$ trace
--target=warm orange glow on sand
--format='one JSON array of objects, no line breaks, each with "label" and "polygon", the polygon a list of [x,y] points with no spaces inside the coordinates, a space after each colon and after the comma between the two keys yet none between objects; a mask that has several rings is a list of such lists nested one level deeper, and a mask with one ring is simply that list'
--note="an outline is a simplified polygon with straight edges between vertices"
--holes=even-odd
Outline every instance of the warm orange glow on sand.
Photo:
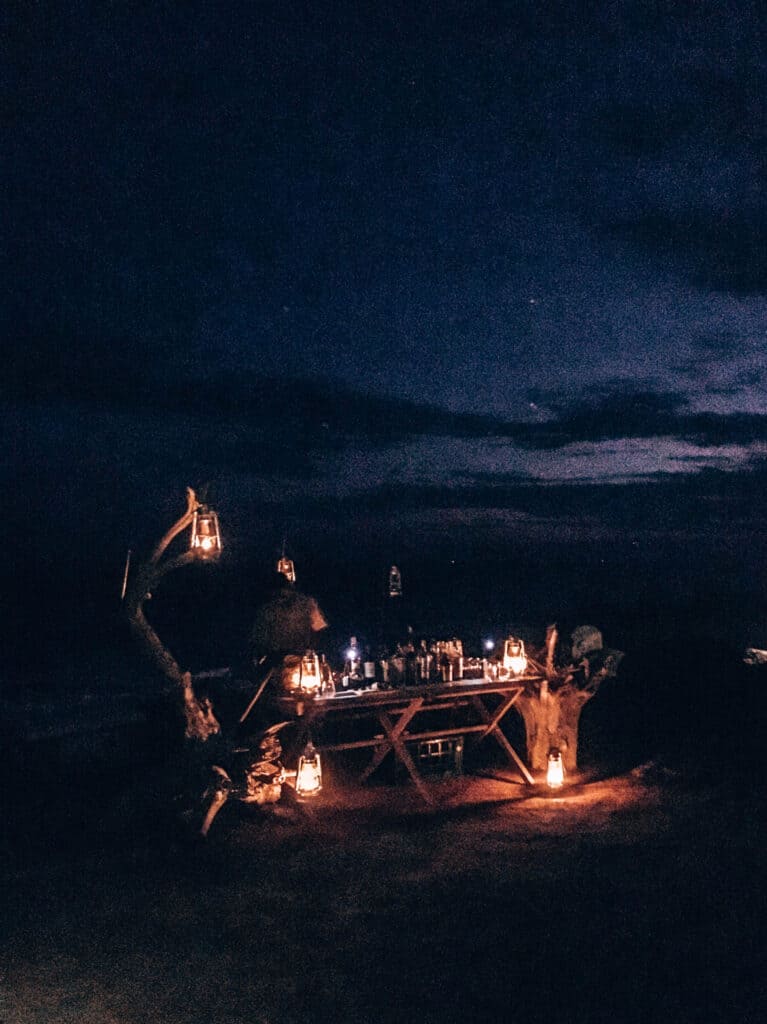
[{"label": "warm orange glow on sand", "polygon": [[429,808],[414,786],[406,784],[381,786],[360,785],[351,777],[334,777],[316,800],[324,810],[364,814],[385,815],[390,818],[417,816],[435,817],[473,809],[480,813],[480,808],[493,809],[493,819],[505,821],[504,829],[509,828],[509,819],[513,819],[513,828],[528,834],[539,830],[565,832],[573,830],[597,828],[620,817],[616,812],[650,809],[658,798],[658,791],[630,774],[592,781],[586,774],[571,777],[567,787],[551,791],[544,783],[533,787],[505,773],[494,774],[441,779],[428,783],[436,805]]}]

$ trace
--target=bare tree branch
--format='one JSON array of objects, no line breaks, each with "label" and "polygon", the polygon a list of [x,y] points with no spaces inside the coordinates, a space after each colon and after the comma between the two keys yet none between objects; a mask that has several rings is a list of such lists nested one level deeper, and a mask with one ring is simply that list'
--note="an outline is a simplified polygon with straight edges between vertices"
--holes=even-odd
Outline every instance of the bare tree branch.
[{"label": "bare tree branch", "polygon": [[194,694],[190,673],[184,672],[171,652],[163,643],[145,616],[143,605],[162,579],[169,573],[192,563],[195,559],[194,552],[187,551],[161,562],[163,556],[175,538],[190,526],[199,504],[193,488],[186,488],[187,509],[157,543],[147,561],[138,565],[127,587],[124,602],[124,612],[134,635],[160,670],[179,690],[185,719],[187,737],[204,741],[221,730],[208,700],[199,701]]}]

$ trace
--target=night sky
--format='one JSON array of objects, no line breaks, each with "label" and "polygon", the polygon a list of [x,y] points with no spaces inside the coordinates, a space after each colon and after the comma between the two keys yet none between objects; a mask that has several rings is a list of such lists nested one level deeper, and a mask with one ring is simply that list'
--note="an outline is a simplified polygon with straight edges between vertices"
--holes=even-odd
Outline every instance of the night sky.
[{"label": "night sky", "polygon": [[572,612],[646,617],[661,596],[708,626],[730,608],[732,642],[763,643],[764,485],[767,480],[767,228],[765,192],[765,23],[759,5],[721,3],[313,3],[27,3],[3,12],[2,83],[5,271],[0,284],[6,352],[1,471],[10,633],[27,654],[34,637],[97,633],[118,594],[125,551],[153,541],[184,506],[184,486],[209,483],[227,543],[226,581],[271,561],[285,534],[309,586],[343,619],[347,610],[339,594],[364,590],[363,574],[398,560],[417,578],[496,581],[510,617],[539,617],[561,602]]}]

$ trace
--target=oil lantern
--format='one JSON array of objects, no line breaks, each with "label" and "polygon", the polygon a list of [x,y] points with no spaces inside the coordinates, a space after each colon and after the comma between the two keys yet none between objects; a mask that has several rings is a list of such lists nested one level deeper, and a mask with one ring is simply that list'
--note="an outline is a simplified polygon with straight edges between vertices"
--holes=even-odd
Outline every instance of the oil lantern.
[{"label": "oil lantern", "polygon": [[564,780],[564,769],[561,751],[557,748],[551,748],[548,754],[546,781],[548,787],[554,789],[562,787]]},{"label": "oil lantern", "polygon": [[315,796],[322,790],[322,775],[320,755],[309,738],[303,752],[299,759],[295,785],[296,795],[301,798],[310,798]]},{"label": "oil lantern", "polygon": [[308,694],[315,694],[319,692],[322,686],[323,680],[319,658],[314,652],[308,651],[301,660],[299,689]]},{"label": "oil lantern", "polygon": [[205,559],[216,558],[221,554],[222,545],[217,513],[202,504],[195,509],[193,516],[190,544],[190,550],[200,558]]},{"label": "oil lantern", "polygon": [[506,670],[510,671],[515,675],[521,675],[526,669],[528,664],[523,640],[510,637],[505,642],[504,646],[503,665]]},{"label": "oil lantern", "polygon": [[303,657],[288,655],[284,657],[281,673],[282,688],[296,696],[314,696],[321,690],[323,679],[319,657],[312,651],[307,651]]},{"label": "oil lantern", "polygon": [[278,561],[277,566],[277,572],[283,575],[289,582],[294,583],[296,582],[296,573],[293,561],[283,555]]},{"label": "oil lantern", "polygon": [[396,565],[392,565],[389,571],[389,580],[388,584],[389,590],[389,598],[402,597],[402,580],[400,571]]}]

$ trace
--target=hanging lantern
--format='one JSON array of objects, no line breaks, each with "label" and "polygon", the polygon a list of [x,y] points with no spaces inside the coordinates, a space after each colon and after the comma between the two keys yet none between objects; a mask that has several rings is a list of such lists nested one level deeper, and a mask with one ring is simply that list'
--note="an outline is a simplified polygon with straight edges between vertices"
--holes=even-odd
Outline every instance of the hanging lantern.
[{"label": "hanging lantern", "polygon": [[510,636],[505,642],[504,646],[503,665],[505,669],[511,672],[515,675],[521,675],[526,669],[528,664],[523,641]]},{"label": "hanging lantern", "polygon": [[548,755],[546,782],[549,788],[555,789],[562,787],[564,780],[564,769],[561,751],[557,748],[551,748]]},{"label": "hanging lantern", "polygon": [[389,598],[402,597],[402,580],[400,571],[396,565],[392,565],[389,572]]},{"label": "hanging lantern", "polygon": [[295,792],[299,798],[310,798],[315,796],[322,790],[322,775],[320,755],[310,738],[299,760],[296,776]]},{"label": "hanging lantern", "polygon": [[222,546],[217,513],[200,504],[193,514],[190,548],[199,558],[206,559],[218,557],[222,551]]},{"label": "hanging lantern", "polygon": [[283,555],[279,560],[277,564],[277,572],[283,575],[289,582],[294,583],[296,582],[296,574],[293,561]]}]

